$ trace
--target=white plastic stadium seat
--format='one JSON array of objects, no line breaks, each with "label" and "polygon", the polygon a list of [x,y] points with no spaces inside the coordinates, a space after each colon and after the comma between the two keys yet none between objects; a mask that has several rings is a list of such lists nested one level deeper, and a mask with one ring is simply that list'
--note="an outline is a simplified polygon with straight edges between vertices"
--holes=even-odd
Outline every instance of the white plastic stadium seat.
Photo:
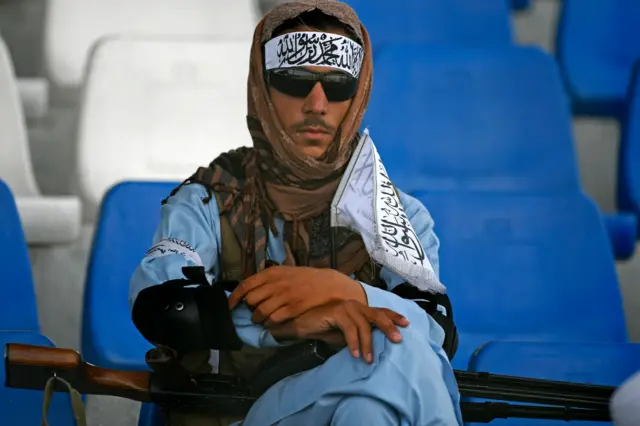
[{"label": "white plastic stadium seat", "polygon": [[79,85],[82,80],[85,62],[94,43],[101,38],[116,35],[135,36],[158,35],[176,35],[217,36],[225,38],[244,38],[250,40],[258,18],[256,0],[48,0],[46,7],[44,52],[48,76],[57,87],[71,87]]},{"label": "white plastic stadium seat", "polygon": [[34,120],[42,118],[46,116],[48,110],[49,96],[49,87],[48,82],[45,78],[33,77],[23,77],[17,79],[18,87],[24,113],[26,118]]},{"label": "white plastic stadium seat", "polygon": [[80,114],[78,140],[78,181],[88,216],[95,215],[102,197],[111,186],[123,180],[181,181],[191,175],[198,166],[206,165],[219,154],[237,147],[252,144],[246,124],[247,88],[250,41],[223,41],[212,38],[121,38],[103,39],[94,49],[90,58]]},{"label": "white plastic stadium seat", "polygon": [[0,38],[0,178],[8,184],[16,198],[16,202],[28,244],[50,244],[70,242],[76,239],[80,231],[81,207],[78,197],[42,197],[33,172],[20,96],[13,66],[6,46]]}]

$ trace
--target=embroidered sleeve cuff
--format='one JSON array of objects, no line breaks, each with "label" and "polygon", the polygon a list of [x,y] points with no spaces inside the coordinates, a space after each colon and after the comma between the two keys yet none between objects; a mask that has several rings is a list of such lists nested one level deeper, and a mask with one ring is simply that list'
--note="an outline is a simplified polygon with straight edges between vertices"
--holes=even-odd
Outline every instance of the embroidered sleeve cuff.
[{"label": "embroidered sleeve cuff", "polygon": [[145,255],[145,260],[148,260],[160,257],[169,256],[173,254],[177,254],[192,262],[197,266],[203,266],[202,260],[198,254],[188,242],[174,238],[168,238],[160,241],[153,246]]}]

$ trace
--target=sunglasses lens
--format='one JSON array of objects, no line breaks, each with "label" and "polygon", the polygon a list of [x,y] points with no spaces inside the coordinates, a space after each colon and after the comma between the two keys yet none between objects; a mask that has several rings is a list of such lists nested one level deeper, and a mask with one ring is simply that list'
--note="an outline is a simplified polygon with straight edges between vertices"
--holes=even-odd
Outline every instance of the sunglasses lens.
[{"label": "sunglasses lens", "polygon": [[345,101],[353,97],[357,89],[358,80],[352,76],[342,73],[317,73],[301,69],[278,69],[269,71],[268,76],[268,84],[272,87],[280,92],[293,97],[304,98],[309,94],[317,82],[321,82],[325,94],[330,102],[340,102]]},{"label": "sunglasses lens", "polygon": [[355,78],[346,74],[340,73],[327,73],[322,76],[322,85],[327,99],[332,102],[342,102],[347,100],[354,96],[356,92],[358,80]]},{"label": "sunglasses lens", "polygon": [[269,71],[268,79],[269,85],[281,93],[294,97],[303,98],[307,96],[313,88],[317,81],[312,73],[303,70],[287,69],[281,69],[277,70]]}]

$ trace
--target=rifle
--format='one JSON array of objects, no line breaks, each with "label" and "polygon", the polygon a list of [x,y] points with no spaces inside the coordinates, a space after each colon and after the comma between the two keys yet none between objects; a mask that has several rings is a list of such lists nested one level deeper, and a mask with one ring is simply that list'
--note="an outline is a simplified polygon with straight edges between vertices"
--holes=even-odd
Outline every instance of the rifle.
[{"label": "rifle", "polygon": [[[5,346],[6,387],[40,390],[53,378],[63,379],[54,384],[54,390],[64,392],[69,389],[61,384],[63,380],[82,394],[116,396],[142,402],[151,402],[167,408],[177,408],[243,416],[251,406],[271,385],[292,374],[308,370],[322,363],[331,352],[320,342],[305,342],[288,347],[267,360],[251,380],[218,374],[175,374],[168,371],[121,371],[102,368],[84,362],[78,352],[66,349],[12,343]],[[487,423],[499,418],[525,418],[592,421],[610,421],[609,402],[615,387],[574,383],[461,371],[455,373],[461,395],[464,397],[542,405],[518,405],[505,402],[462,402],[461,407],[465,422]]]}]

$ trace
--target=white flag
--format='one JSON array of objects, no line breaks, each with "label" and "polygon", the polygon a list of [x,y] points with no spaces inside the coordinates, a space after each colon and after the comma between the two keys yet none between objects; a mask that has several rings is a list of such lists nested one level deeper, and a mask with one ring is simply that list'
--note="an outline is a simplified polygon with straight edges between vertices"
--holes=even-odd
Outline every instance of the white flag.
[{"label": "white flag", "polygon": [[404,211],[403,207],[393,185],[388,176],[368,131],[365,130],[343,176],[331,206],[331,227],[347,227],[362,236],[366,248],[373,260],[377,263],[388,268],[421,290],[437,293],[443,293],[447,290],[439,281],[421,243]]}]

